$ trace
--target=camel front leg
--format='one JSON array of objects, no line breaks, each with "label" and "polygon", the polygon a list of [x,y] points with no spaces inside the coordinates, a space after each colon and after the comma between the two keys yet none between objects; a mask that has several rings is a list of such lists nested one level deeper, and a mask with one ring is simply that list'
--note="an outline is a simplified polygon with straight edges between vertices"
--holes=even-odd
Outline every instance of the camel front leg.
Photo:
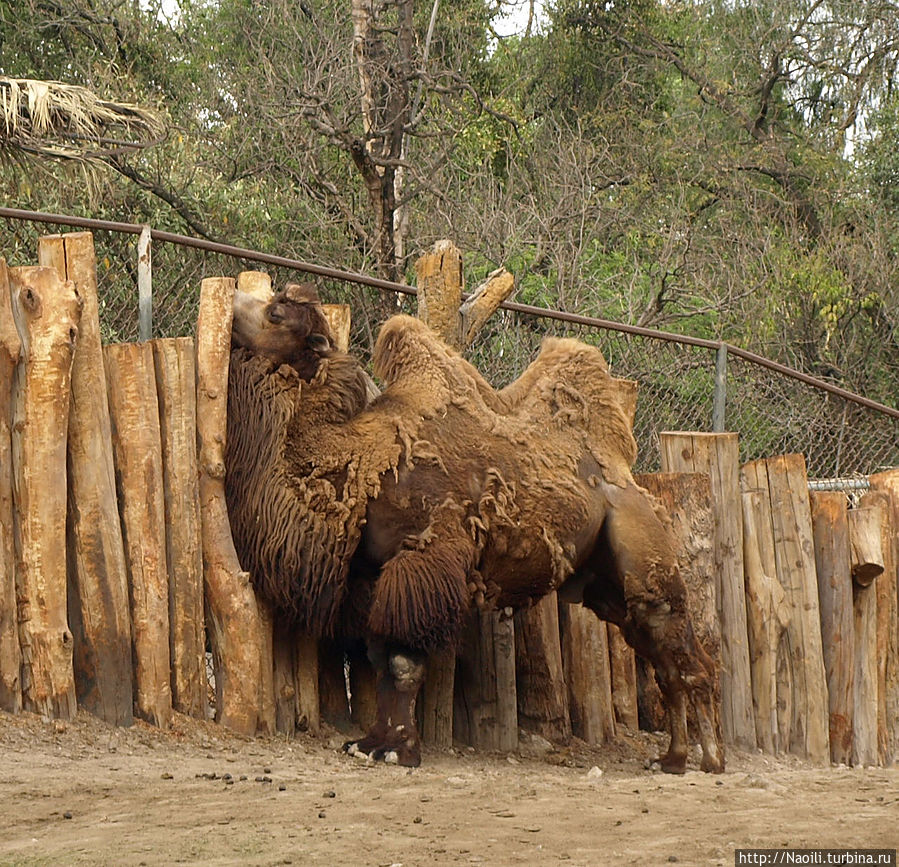
[{"label": "camel front leg", "polygon": [[368,653],[377,673],[377,720],[366,736],[359,741],[345,743],[344,748],[349,754],[364,754],[375,760],[416,768],[421,762],[420,739],[414,717],[416,699],[424,679],[426,657],[422,653],[397,645],[389,647],[380,642],[374,642]]}]

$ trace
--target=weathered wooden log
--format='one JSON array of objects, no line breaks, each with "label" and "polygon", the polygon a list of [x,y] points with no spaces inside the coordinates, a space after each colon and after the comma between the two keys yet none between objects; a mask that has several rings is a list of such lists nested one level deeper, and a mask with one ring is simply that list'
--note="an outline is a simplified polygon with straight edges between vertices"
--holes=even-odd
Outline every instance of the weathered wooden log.
[{"label": "weathered wooden log", "polygon": [[454,699],[454,734],[457,740],[480,749],[508,751],[517,749],[519,744],[515,672],[515,630],[509,613],[476,611],[468,621],[462,642],[464,650],[456,661],[459,674]]},{"label": "weathered wooden log", "polygon": [[272,651],[273,659],[273,684],[275,715],[275,730],[290,737],[295,733],[297,722],[296,658],[290,630],[276,623],[273,629]]},{"label": "weathered wooden log", "polygon": [[721,635],[721,718],[724,741],[746,748],[756,747],[756,735],[753,715],[744,582],[741,507],[739,477],[739,442],[736,433],[686,433],[664,432],[660,434],[663,472],[700,472],[709,474],[712,494],[712,510],[715,517],[714,556],[717,580],[716,593]]},{"label": "weathered wooden log", "polygon": [[853,735],[852,764],[858,766],[873,766],[878,764],[879,756],[877,730],[878,703],[877,676],[877,601],[875,586],[862,587],[855,585],[853,590],[854,600],[853,612],[854,616],[855,660],[853,713]]},{"label": "weathered wooden log", "polygon": [[[635,474],[635,481],[650,493],[662,511],[675,543],[680,573],[686,585],[688,610],[695,634],[706,651],[720,667],[721,638],[717,612],[715,571],[713,560],[714,521],[711,508],[711,483],[707,473],[676,473]],[[637,662],[638,710],[660,730],[666,725],[658,725],[657,713],[661,709],[661,695],[655,680],[651,664]],[[653,677],[641,677],[641,672]]]},{"label": "weathered wooden log", "polygon": [[[453,730],[464,740],[469,736],[484,746],[486,735],[481,731],[487,714],[493,713],[498,724],[505,727],[511,716],[517,713],[515,707],[502,707],[503,702],[515,701],[516,691],[514,666],[498,664],[490,649],[515,647],[504,630],[511,628],[495,617],[473,616],[472,624],[491,633],[474,636],[469,629],[470,640],[463,643],[459,668],[462,672],[475,673],[479,663],[491,666],[486,679],[509,677],[511,682],[496,683],[495,688],[487,688],[478,676],[455,684],[456,661],[453,654],[438,655],[430,660],[422,698],[423,712],[423,736],[426,741],[444,747],[451,747]],[[490,315],[513,288],[514,282],[496,271],[464,305],[462,295],[464,284],[461,252],[451,241],[440,240],[416,261],[418,315],[451,346],[459,350],[471,341]],[[504,744],[493,748],[511,749],[512,735],[500,731],[493,740]],[[466,717],[457,727],[452,723],[454,707],[460,708]],[[517,746],[517,724],[513,741]],[[453,695],[470,691],[471,695]]]},{"label": "weathered wooden log", "polygon": [[638,730],[639,726],[636,665],[634,651],[626,642],[619,628],[610,622],[607,626],[612,686],[612,698],[616,722],[634,731]]},{"label": "weathered wooden log", "polygon": [[883,509],[879,503],[869,506],[852,509],[848,516],[849,524],[850,557],[852,577],[859,586],[869,586],[884,570],[884,554],[882,546],[882,525],[885,517]]},{"label": "weathered wooden log", "polygon": [[750,490],[742,493],[742,506],[745,586],[752,689],[757,742],[762,751],[773,754],[780,751],[781,746],[778,722],[777,661],[780,641],[789,618],[784,591],[776,577],[773,536],[770,521],[769,499],[766,491]]},{"label": "weathered wooden log", "polygon": [[263,301],[268,302],[273,293],[271,276],[265,272],[254,270],[249,271],[243,271],[238,274],[236,286],[237,290],[245,293]]},{"label": "weathered wooden log", "polygon": [[871,489],[885,494],[889,497],[883,529],[886,539],[883,547],[885,558],[885,573],[876,580],[879,610],[889,610],[886,640],[881,640],[885,667],[884,679],[885,687],[884,703],[887,753],[881,757],[885,765],[899,760],[899,468],[871,475],[870,480]]},{"label": "weathered wooden log", "polygon": [[350,708],[352,722],[364,731],[368,731],[376,722],[377,712],[376,676],[372,665],[363,646],[357,645],[347,649],[347,658],[349,670]]},{"label": "weathered wooden log", "polygon": [[687,590],[688,609],[693,627],[705,650],[719,664],[721,636],[717,612],[713,543],[714,525],[710,476],[705,473],[669,472],[635,475],[635,481],[649,492],[661,508],[669,524],[676,547],[679,569]]},{"label": "weathered wooden log", "polygon": [[519,724],[522,728],[533,731],[553,742],[567,743],[571,736],[571,726],[562,661],[557,596],[551,592],[534,604],[530,609],[519,611],[515,615],[516,682]]},{"label": "weathered wooden log", "polygon": [[22,661],[16,617],[16,594],[15,553],[13,525],[12,431],[10,426],[12,415],[12,382],[21,351],[21,343],[13,320],[6,260],[0,257],[0,710],[17,714],[22,708],[21,681],[21,667]]},{"label": "weathered wooden log", "polygon": [[251,586],[249,574],[241,570],[231,535],[224,490],[224,451],[227,404],[227,381],[230,352],[230,338],[235,280],[227,278],[207,278],[202,281],[197,329],[197,421],[199,452],[199,484],[203,542],[204,583],[207,615],[206,620],[212,651],[216,685],[216,720],[235,731],[250,735],[274,726],[274,698],[270,694],[273,665],[270,650],[271,642],[265,638],[266,623]]},{"label": "weathered wooden log", "polygon": [[343,641],[331,639],[321,639],[319,643],[319,694],[320,712],[322,720],[341,731],[348,732],[350,723],[350,712],[346,666],[347,660]]},{"label": "weathered wooden log", "polygon": [[169,584],[170,648],[172,672],[171,679],[173,707],[180,712],[201,719],[206,719],[207,697],[202,552],[196,442],[196,390],[195,349],[192,337],[151,340],[154,357],[163,463],[163,485],[166,533],[166,558]]},{"label": "weathered wooden log", "polygon": [[430,655],[428,660],[425,681],[427,686],[419,703],[420,727],[421,736],[425,742],[438,748],[447,749],[453,745],[453,697],[455,681],[455,653],[453,649]]},{"label": "weathered wooden log", "polygon": [[460,318],[459,307],[464,283],[461,252],[450,240],[436,241],[431,249],[415,261],[418,317],[451,345],[457,348],[461,346]]},{"label": "weathered wooden log", "polygon": [[171,724],[172,712],[169,597],[161,443],[152,346],[148,344],[119,344],[106,346],[104,352],[118,491],[130,591],[134,681],[134,713],[152,724],[165,729]]},{"label": "weathered wooden log", "polygon": [[884,554],[885,572],[873,582],[876,601],[877,715],[877,737],[879,764],[892,764],[894,753],[893,729],[888,708],[889,672],[891,665],[891,656],[895,649],[897,622],[896,588],[885,577],[886,569],[890,569],[893,550],[893,534],[890,496],[887,491],[874,489],[868,492],[860,500],[859,511],[877,511],[880,517],[881,549]]},{"label": "weathered wooden log", "polygon": [[[781,742],[781,747],[816,762],[830,762],[827,685],[824,666],[813,536],[805,462],[802,455],[794,454],[750,462],[742,468],[743,490],[759,490],[767,493],[770,504],[770,523],[773,533],[776,576],[784,591],[790,619],[781,642],[786,658],[778,660],[780,682],[778,698],[787,692],[786,676],[791,679],[791,707],[787,740]],[[785,731],[788,716],[779,713],[779,731]]]},{"label": "weathered wooden log", "polygon": [[297,633],[294,640],[297,689],[297,722],[301,730],[316,733],[320,732],[321,724],[319,688],[319,644],[317,639],[307,634]]},{"label": "weathered wooden log", "polygon": [[463,348],[469,346],[487,321],[499,307],[514,291],[514,276],[502,267],[491,272],[488,276],[459,307],[460,319],[460,344]]},{"label": "weathered wooden log", "polygon": [[349,305],[343,304],[323,304],[322,309],[329,326],[335,347],[344,353],[349,351],[351,327],[351,309]]},{"label": "weathered wooden log", "polygon": [[17,613],[22,660],[22,691],[24,708],[51,718],[72,718],[77,706],[73,669],[73,638],[67,621],[66,508],[66,448],[71,370],[81,307],[74,283],[61,280],[53,268],[37,266],[8,269],[13,315],[21,342],[22,360],[16,370],[13,391],[13,500],[16,517]]},{"label": "weathered wooden log", "polygon": [[71,378],[71,398],[68,433],[68,503],[67,542],[69,623],[73,633],[75,682],[79,705],[113,725],[130,725],[133,721],[133,686],[128,581],[118,507],[100,329],[94,245],[91,233],[81,232],[41,237],[38,246],[39,263],[55,269],[61,280],[72,279],[83,305]]},{"label": "weathered wooden log", "polygon": [[606,624],[581,605],[559,602],[559,613],[563,667],[567,691],[572,734],[592,745],[605,743],[614,739],[616,733],[607,632]]},{"label": "weathered wooden log", "polygon": [[828,691],[830,754],[831,761],[836,764],[849,764],[852,758],[854,653],[852,586],[850,566],[850,529],[847,497],[842,492],[821,492],[810,493],[823,651]]}]

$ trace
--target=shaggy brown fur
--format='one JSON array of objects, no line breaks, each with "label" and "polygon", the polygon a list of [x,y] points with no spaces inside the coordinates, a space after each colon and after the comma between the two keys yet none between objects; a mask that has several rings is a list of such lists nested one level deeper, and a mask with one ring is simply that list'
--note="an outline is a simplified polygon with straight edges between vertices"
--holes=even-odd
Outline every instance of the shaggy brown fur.
[{"label": "shaggy brown fur", "polygon": [[[645,491],[635,486],[630,470],[637,451],[617,385],[598,349],[577,341],[547,338],[537,359],[514,384],[498,392],[416,318],[396,316],[383,325],[374,351],[375,372],[387,384],[384,393],[366,407],[362,371],[349,356],[318,348],[316,369],[308,382],[266,358],[234,352],[229,395],[228,499],[237,550],[260,591],[283,613],[308,630],[321,634],[342,629],[340,612],[351,609],[362,613],[364,635],[410,651],[387,653],[391,666],[418,673],[417,654],[455,643],[471,600],[521,608],[556,588],[623,626],[629,641],[647,654],[656,668],[672,714],[672,746],[666,761],[669,770],[683,770],[687,739],[680,723],[688,690],[704,720],[701,724],[708,769],[723,768],[714,702],[717,672],[692,635],[671,539]],[[407,736],[407,723],[391,726],[387,717],[412,720],[398,693],[416,695],[420,677],[386,691],[381,726],[362,742],[375,751],[399,750],[404,763],[417,763],[417,734]]]}]

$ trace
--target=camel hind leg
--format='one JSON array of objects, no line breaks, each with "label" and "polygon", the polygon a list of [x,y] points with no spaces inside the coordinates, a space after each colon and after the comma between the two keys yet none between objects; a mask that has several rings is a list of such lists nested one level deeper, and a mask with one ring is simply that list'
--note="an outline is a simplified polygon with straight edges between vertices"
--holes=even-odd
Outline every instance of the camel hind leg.
[{"label": "camel hind leg", "polygon": [[638,487],[630,485],[623,489],[607,486],[609,507],[592,566],[599,576],[585,590],[585,603],[602,617],[617,622],[630,646],[652,663],[666,704],[671,742],[668,752],[661,760],[663,770],[680,774],[685,770],[687,754],[686,701],[693,706],[699,726],[703,751],[702,770],[720,773],[724,768],[724,754],[718,719],[717,667],[696,638],[690,620],[684,583],[679,572],[673,541],[667,528],[658,517],[652,503]]}]

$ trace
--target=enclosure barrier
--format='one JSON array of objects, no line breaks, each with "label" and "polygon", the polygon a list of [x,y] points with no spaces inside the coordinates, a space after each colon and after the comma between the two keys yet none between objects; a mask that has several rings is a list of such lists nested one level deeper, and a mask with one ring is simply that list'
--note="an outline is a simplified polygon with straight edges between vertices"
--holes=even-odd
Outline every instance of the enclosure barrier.
[{"label": "enclosure barrier", "polygon": [[[899,465],[899,409],[872,401],[837,384],[779,364],[729,344],[506,301],[469,348],[470,357],[492,382],[503,385],[518,376],[534,355],[540,340],[547,333],[576,337],[598,344],[618,375],[641,382],[641,397],[635,421],[639,472],[660,470],[659,430],[739,430],[741,461],[790,452],[804,453],[811,478],[830,480],[830,486],[846,491],[880,469]],[[265,266],[279,285],[297,279],[297,274],[311,275],[323,283],[322,297],[354,304],[353,350],[365,360],[380,319],[388,308],[415,313],[415,287],[282,256],[152,229],[148,226],[0,207],[0,246],[10,261],[29,262],[40,225],[52,224],[93,230],[97,247],[101,331],[105,343],[194,335],[201,281],[204,277],[238,272],[254,263]]]},{"label": "enclosure barrier", "polygon": [[[196,337],[101,347],[94,249],[89,233],[42,238],[36,266],[0,267],[0,698],[0,708],[66,718],[81,706],[113,724],[128,725],[133,714],[165,728],[175,711],[202,718],[212,710],[221,723],[248,734],[318,728],[321,723],[367,725],[373,712],[371,673],[363,657],[348,656],[351,704],[347,695],[343,649],[284,633],[257,601],[232,549],[221,485],[230,306],[235,280],[214,278],[203,280]],[[695,627],[703,643],[722,661],[721,711],[725,742],[741,747],[797,754],[818,763],[891,764],[899,746],[899,629],[897,625],[899,468],[870,475],[870,490],[854,507],[841,492],[809,492],[805,459],[796,453],[741,462],[737,433],[659,433],[662,472],[637,477],[671,513]],[[510,620],[493,611],[473,614],[459,658],[432,659],[421,710],[425,741],[447,747],[454,739],[486,749],[516,749],[521,728],[560,743],[575,735],[592,744],[610,741],[620,726],[663,728],[651,673],[627,648],[616,629],[551,596]],[[424,314],[440,329],[435,310],[453,311],[462,294],[446,275],[459,272],[447,247],[421,258],[418,271]],[[215,698],[209,703],[205,675],[206,635],[215,661]],[[266,276],[249,273],[237,279],[267,290]]]}]

